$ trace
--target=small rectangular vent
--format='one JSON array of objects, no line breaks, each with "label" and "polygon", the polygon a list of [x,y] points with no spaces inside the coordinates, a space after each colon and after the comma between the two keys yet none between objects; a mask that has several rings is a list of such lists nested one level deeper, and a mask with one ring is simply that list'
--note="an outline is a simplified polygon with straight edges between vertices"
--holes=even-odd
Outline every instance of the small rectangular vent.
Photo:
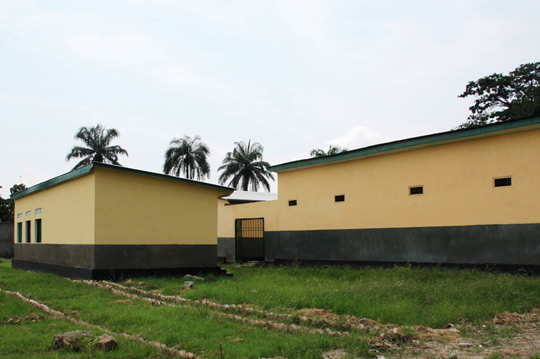
[{"label": "small rectangular vent", "polygon": [[498,178],[494,179],[494,186],[496,187],[500,187],[511,186],[512,184],[512,182],[511,177],[508,177],[504,178]]},{"label": "small rectangular vent", "polygon": [[345,200],[345,195],[336,195],[335,198],[335,202],[344,202]]},{"label": "small rectangular vent", "polygon": [[413,187],[410,187],[409,190],[409,194],[412,195],[416,195],[423,194],[423,186],[417,186]]},{"label": "small rectangular vent", "polygon": [[297,200],[289,200],[288,203],[289,206],[297,206]]}]

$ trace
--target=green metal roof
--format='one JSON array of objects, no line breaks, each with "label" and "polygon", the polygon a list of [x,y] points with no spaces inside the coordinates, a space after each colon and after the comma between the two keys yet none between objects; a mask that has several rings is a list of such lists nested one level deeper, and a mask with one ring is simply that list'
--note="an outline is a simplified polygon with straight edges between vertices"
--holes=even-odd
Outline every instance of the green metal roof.
[{"label": "green metal roof", "polygon": [[139,170],[115,165],[94,162],[94,163],[76,170],[71,171],[38,184],[28,188],[10,197],[13,199],[17,199],[31,194],[57,185],[86,175],[92,172],[94,168],[105,168],[142,175],[180,182],[187,183],[194,185],[206,187],[227,192],[229,194],[233,192],[233,188],[211,184],[164,174]]},{"label": "green metal roof", "polygon": [[[359,159],[366,157],[378,156],[392,153],[408,151],[420,148],[448,143],[465,141],[480,137],[485,137],[501,135],[508,132],[515,132],[526,131],[540,128],[540,117],[536,117],[492,124],[474,128],[455,130],[405,139],[371,146],[322,157],[316,157],[288,162],[272,166],[268,168],[270,171],[277,172],[294,170]],[[527,126],[534,126],[528,129]]]}]

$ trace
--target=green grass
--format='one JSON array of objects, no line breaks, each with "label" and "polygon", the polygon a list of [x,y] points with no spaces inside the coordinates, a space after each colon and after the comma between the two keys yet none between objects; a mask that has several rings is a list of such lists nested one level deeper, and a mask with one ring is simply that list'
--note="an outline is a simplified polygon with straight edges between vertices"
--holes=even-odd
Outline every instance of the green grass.
[{"label": "green grass", "polygon": [[[363,340],[354,335],[350,337],[334,337],[301,333],[290,334],[247,325],[218,316],[215,312],[207,308],[192,308],[155,306],[141,301],[133,301],[129,304],[115,302],[125,299],[102,289],[94,288],[81,283],[73,283],[55,275],[25,272],[11,269],[7,263],[1,263],[0,268],[0,286],[6,290],[16,291],[66,313],[72,313],[82,320],[105,327],[116,332],[126,332],[139,335],[148,340],[153,340],[191,352],[197,353],[206,358],[220,358],[219,346],[223,346],[223,358],[245,358],[276,357],[281,356],[289,358],[320,358],[323,352],[336,348],[355,348],[359,352],[367,356],[367,346]],[[9,354],[13,346],[0,347],[0,356]],[[54,334],[65,330],[61,329],[44,336],[49,346]],[[41,342],[35,346],[37,352],[48,347]],[[13,316],[9,309],[3,309],[3,315]],[[10,308],[13,304],[6,304],[6,308]],[[54,321],[57,326],[63,322]]]},{"label": "green grass", "polygon": [[[267,309],[286,307],[295,309],[308,308],[330,309],[339,314],[347,314],[402,325],[422,325],[440,328],[449,323],[456,323],[465,318],[474,321],[486,320],[503,311],[522,312],[529,311],[534,307],[540,307],[540,278],[478,271],[435,268],[396,267],[388,269],[373,268],[355,269],[339,267],[262,267],[248,268],[232,264],[226,268],[235,275],[231,278],[211,277],[203,282],[195,281],[196,290],[184,294],[187,298],[198,299],[207,298],[223,303],[252,303]],[[163,294],[179,294],[183,286],[184,278],[140,278],[133,281],[144,281],[150,289],[163,289]]]},{"label": "green grass", "polygon": [[[192,299],[209,299],[225,304],[249,303],[264,309],[282,313],[305,308],[329,309],[336,313],[379,320],[385,323],[442,327],[450,322],[455,323],[464,318],[478,322],[490,319],[496,314],[506,311],[524,312],[540,306],[540,278],[499,274],[469,270],[458,270],[399,267],[388,269],[356,269],[332,267],[264,267],[246,268],[232,264],[226,268],[234,273],[234,277],[212,276],[203,281],[195,280],[195,290],[183,291],[183,277],[154,277],[133,279],[132,283],[144,282],[149,290],[158,290],[165,294],[179,294]],[[220,344],[223,348],[223,358],[321,358],[323,352],[340,348],[357,357],[369,357],[367,334],[355,333],[349,337],[335,337],[302,333],[286,333],[241,323],[221,316],[216,310],[201,306],[185,307],[154,306],[143,301],[117,302],[125,298],[105,290],[70,281],[54,275],[13,270],[9,262],[0,263],[0,289],[15,291],[85,321],[114,331],[140,335],[144,338],[194,353],[203,358],[220,358]],[[54,334],[83,328],[47,316],[17,299],[0,294],[0,357],[78,358],[95,357],[163,358],[167,356],[154,349],[119,337],[120,349],[110,354],[90,349],[77,353],[49,349]],[[33,312],[41,317],[36,321],[22,321],[14,326],[5,321],[17,315],[23,318]],[[100,331],[92,329],[99,336]]]},{"label": "green grass", "polygon": [[[61,320],[53,319],[39,310],[32,307],[13,297],[0,293],[0,339],[0,357],[7,358],[118,358],[119,356],[133,358],[165,358],[169,356],[161,355],[151,348],[137,343],[129,342],[121,336],[117,338],[120,347],[120,351],[103,352],[89,347],[77,352],[63,350],[57,351],[51,349],[51,345],[54,334],[81,329],[88,330]],[[6,322],[11,318],[17,318],[20,320],[12,324]],[[89,330],[96,336],[103,334],[103,332],[95,330]],[[30,317],[33,312],[34,316]]]}]

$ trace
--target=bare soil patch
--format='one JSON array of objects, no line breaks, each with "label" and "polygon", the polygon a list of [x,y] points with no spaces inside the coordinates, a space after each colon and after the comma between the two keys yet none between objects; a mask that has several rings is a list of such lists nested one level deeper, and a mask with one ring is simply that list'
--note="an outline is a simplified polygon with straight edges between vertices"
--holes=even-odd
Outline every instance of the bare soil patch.
[{"label": "bare soil patch", "polygon": [[[540,310],[535,308],[530,313],[515,313],[505,312],[494,317],[492,321],[479,326],[469,323],[451,324],[447,329],[434,329],[420,326],[414,327],[413,339],[401,341],[392,340],[387,336],[383,335],[370,343],[373,353],[379,358],[407,358],[411,357],[431,359],[438,358],[468,358],[472,359],[491,358],[534,358],[540,355]],[[396,331],[399,332],[400,328],[396,326]]]}]

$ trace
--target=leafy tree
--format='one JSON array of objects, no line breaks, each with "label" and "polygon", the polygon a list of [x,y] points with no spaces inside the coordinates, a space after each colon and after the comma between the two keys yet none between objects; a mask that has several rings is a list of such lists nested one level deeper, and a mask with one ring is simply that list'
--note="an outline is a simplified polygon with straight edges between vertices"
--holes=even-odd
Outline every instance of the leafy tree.
[{"label": "leafy tree", "polygon": [[267,179],[275,180],[273,176],[267,169],[269,163],[263,161],[263,147],[257,142],[251,143],[251,139],[247,144],[244,142],[235,142],[235,147],[233,151],[226,154],[226,156],[218,170],[222,172],[219,178],[219,183],[224,184],[227,180],[231,179],[228,185],[247,192],[250,187],[252,191],[258,191],[260,184],[269,192],[271,188]]},{"label": "leafy tree", "polygon": [[[7,199],[3,199],[0,194],[0,222],[11,222],[14,220],[8,221],[9,217],[9,203]],[[3,187],[1,186],[0,186],[1,189]]]},{"label": "leafy tree", "polygon": [[87,147],[74,146],[71,151],[67,156],[66,159],[68,161],[73,158],[83,158],[80,162],[76,164],[73,170],[83,167],[92,163],[92,162],[109,163],[116,165],[121,165],[118,161],[118,155],[124,155],[128,156],[128,152],[124,149],[117,145],[112,146],[111,144],[112,140],[120,135],[116,129],[105,129],[100,123],[97,126],[88,128],[86,127],[81,127],[75,136],[75,139],[82,140]]},{"label": "leafy tree", "polygon": [[[14,222],[14,200],[10,198],[4,200],[0,195],[0,222]],[[11,196],[16,194],[27,188],[24,184],[15,184],[10,188],[10,192]]]},{"label": "leafy tree", "polygon": [[191,179],[196,178],[200,180],[210,176],[210,167],[207,161],[207,156],[209,155],[210,151],[207,145],[201,141],[199,135],[192,138],[187,135],[180,139],[173,139],[170,143],[170,147],[165,154],[165,162],[163,168],[163,172],[166,174],[172,174],[179,177],[181,173],[184,173],[185,177]]},{"label": "leafy tree", "polygon": [[311,157],[320,157],[337,154],[342,152],[346,152],[348,150],[347,149],[337,146],[329,145],[329,148],[327,152],[321,149],[315,149],[310,152]]},{"label": "leafy tree", "polygon": [[459,97],[464,98],[470,96],[475,96],[475,103],[469,108],[472,113],[468,118],[468,120],[457,128],[464,128],[475,127],[497,122],[503,122],[526,117],[540,116],[540,62],[521,65],[507,75],[495,73],[475,81],[470,81],[467,85],[465,90]]}]

